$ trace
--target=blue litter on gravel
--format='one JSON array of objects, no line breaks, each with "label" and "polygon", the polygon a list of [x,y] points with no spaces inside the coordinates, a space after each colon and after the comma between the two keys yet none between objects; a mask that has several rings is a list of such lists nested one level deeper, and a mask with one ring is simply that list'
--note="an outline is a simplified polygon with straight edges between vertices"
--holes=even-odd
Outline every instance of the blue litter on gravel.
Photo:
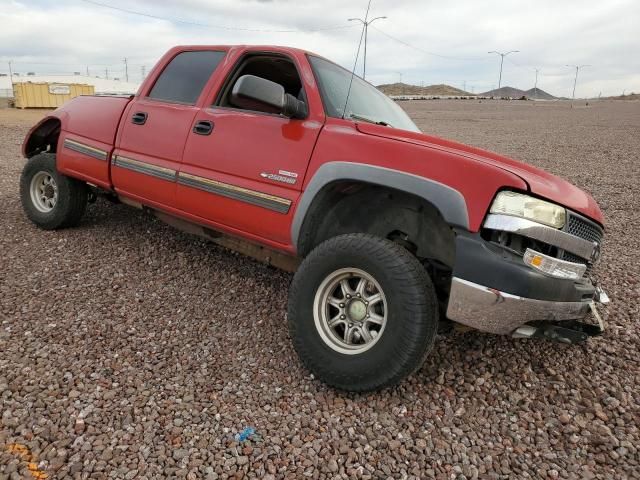
[{"label": "blue litter on gravel", "polygon": [[239,442],[243,442],[250,439],[251,438],[255,435],[255,429],[252,427],[247,427],[235,435],[235,440]]}]

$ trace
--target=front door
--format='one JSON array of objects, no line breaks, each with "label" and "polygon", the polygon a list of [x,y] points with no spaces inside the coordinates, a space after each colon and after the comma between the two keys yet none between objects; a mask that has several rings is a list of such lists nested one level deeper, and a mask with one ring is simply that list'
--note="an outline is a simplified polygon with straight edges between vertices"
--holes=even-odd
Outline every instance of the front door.
[{"label": "front door", "polygon": [[148,204],[175,207],[176,181],[185,143],[199,108],[196,104],[204,88],[225,52],[202,50],[180,52],[168,62],[147,94],[136,98],[130,103],[121,120],[122,126],[116,149],[112,158],[112,182],[117,192]]},{"label": "front door", "polygon": [[[253,53],[242,58],[227,80],[213,106],[204,109],[196,116],[194,132],[189,133],[178,178],[177,201],[181,209],[226,227],[236,233],[251,232],[245,236],[273,242],[284,246],[290,241],[289,228],[294,204],[299,196],[307,167],[324,119],[324,112],[310,112],[306,119],[292,119],[271,113],[235,108],[230,102],[230,91],[236,79],[245,74],[257,75],[283,85],[285,91],[303,100],[306,96],[295,61],[284,55]],[[211,125],[211,131],[201,134],[195,130],[200,125]]]}]

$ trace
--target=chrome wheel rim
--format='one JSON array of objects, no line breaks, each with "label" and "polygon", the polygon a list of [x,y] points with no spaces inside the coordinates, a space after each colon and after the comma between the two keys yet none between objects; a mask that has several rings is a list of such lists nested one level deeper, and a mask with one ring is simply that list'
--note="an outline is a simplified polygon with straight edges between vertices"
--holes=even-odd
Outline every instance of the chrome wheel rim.
[{"label": "chrome wheel rim", "polygon": [[58,187],[56,181],[50,173],[42,171],[35,174],[32,179],[30,185],[30,194],[32,202],[38,211],[45,213],[47,213],[54,209],[58,198]]},{"label": "chrome wheel rim", "polygon": [[346,354],[360,354],[370,349],[380,340],[386,326],[388,309],[384,293],[375,278],[363,270],[355,268],[345,268],[334,271],[326,277],[317,290],[314,300],[314,321],[318,332],[325,344],[334,350]]}]

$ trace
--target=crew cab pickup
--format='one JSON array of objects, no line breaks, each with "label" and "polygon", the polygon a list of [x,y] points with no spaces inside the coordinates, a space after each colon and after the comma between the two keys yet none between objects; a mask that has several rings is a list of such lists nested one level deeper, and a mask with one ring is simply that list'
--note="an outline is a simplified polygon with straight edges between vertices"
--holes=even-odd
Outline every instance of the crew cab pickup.
[{"label": "crew cab pickup", "polygon": [[70,101],[35,125],[24,140],[23,153],[27,159],[21,179],[21,198],[27,216],[41,228],[54,229],[78,225],[88,203],[99,194],[152,213],[171,224],[295,273],[289,292],[287,322],[294,346],[304,364],[316,377],[337,388],[354,391],[374,390],[395,384],[416,370],[432,347],[439,326],[451,321],[486,332],[524,337],[542,336],[574,344],[602,331],[603,326],[595,306],[608,298],[590,279],[591,266],[598,260],[603,234],[603,214],[591,196],[565,181],[532,166],[486,151],[423,134],[399,106],[367,82],[322,57],[299,49],[270,46],[187,46],[172,48],[154,67],[135,96],[81,96]]}]

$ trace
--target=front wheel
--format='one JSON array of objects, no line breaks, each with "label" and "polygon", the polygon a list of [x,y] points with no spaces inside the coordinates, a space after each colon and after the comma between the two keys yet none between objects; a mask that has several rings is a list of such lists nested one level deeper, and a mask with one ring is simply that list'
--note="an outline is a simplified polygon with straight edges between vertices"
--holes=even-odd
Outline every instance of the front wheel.
[{"label": "front wheel", "polygon": [[23,170],[20,181],[20,194],[23,208],[28,218],[39,227],[48,230],[74,226],[78,224],[85,211],[88,197],[88,189],[85,183],[63,175],[56,170],[55,154],[43,153],[35,156],[28,160]]},{"label": "front wheel", "polygon": [[334,387],[348,391],[370,391],[394,385],[419,368],[434,342],[438,320],[437,298],[429,276],[418,260],[404,248],[386,239],[366,234],[347,234],[329,239],[314,249],[302,263],[294,277],[289,294],[288,319],[290,333],[296,350],[305,365],[317,378]]}]

